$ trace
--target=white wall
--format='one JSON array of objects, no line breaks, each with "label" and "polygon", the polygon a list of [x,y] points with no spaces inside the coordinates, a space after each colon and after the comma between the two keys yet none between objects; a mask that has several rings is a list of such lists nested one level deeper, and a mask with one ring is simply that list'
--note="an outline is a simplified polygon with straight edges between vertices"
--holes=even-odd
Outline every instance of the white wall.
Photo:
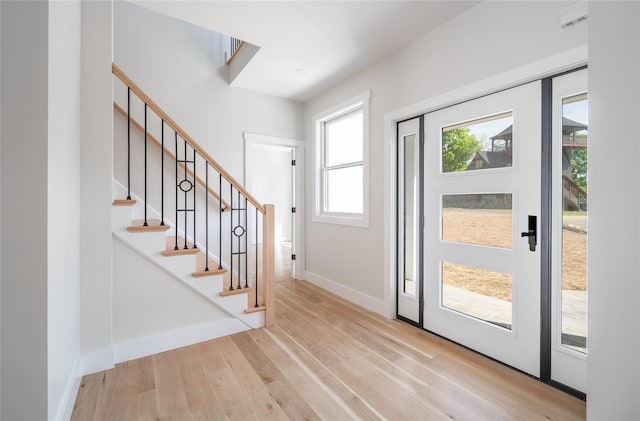
[{"label": "white wall", "polygon": [[302,105],[295,102],[227,86],[221,35],[125,2],[116,2],[114,8],[114,62],[203,147],[238,181],[242,182],[244,165],[243,144],[243,131],[247,131],[294,139],[302,138]]},{"label": "white wall", "polygon": [[114,276],[114,316],[113,339],[115,344],[129,340],[222,319],[229,318],[225,313],[193,290],[118,240],[113,240],[114,262],[113,272]]},{"label": "white wall", "polygon": [[[366,90],[371,90],[370,163],[370,227],[365,229],[312,222],[310,212],[307,216],[307,278],[383,314],[388,314],[383,301],[388,288],[384,280],[385,247],[384,234],[385,183],[390,183],[384,176],[384,126],[383,115],[389,112],[550,56],[586,43],[586,25],[581,25],[565,30],[559,28],[559,11],[574,2],[483,2],[411,43],[393,55],[309,101],[305,107],[305,137],[311,146],[313,138],[312,116]],[[307,173],[307,209],[314,209],[312,201],[314,168],[309,166]],[[307,162],[313,163],[314,147],[307,147]]]},{"label": "white wall", "polygon": [[2,81],[2,116],[0,193],[2,197],[1,242],[2,258],[1,287],[1,369],[2,411],[0,418],[7,420],[31,420],[47,418],[47,278],[48,253],[47,224],[48,126],[47,110],[48,104],[48,27],[49,5],[45,2],[1,2],[2,14],[1,29]]},{"label": "white wall", "polygon": [[[80,121],[81,117],[80,88],[81,61],[80,56],[81,5],[79,1],[50,2],[49,7],[49,80],[48,110],[49,138],[47,178],[48,183],[47,259],[48,265],[47,308],[49,419],[61,419],[70,413],[77,389],[79,365],[81,360],[80,349],[80,228],[78,222],[80,218]],[[71,399],[71,407],[65,406]]]},{"label": "white wall", "polygon": [[[0,29],[0,98],[2,98],[2,56],[1,52],[2,38],[2,32]],[[1,279],[2,267],[1,263],[2,261],[2,255],[1,240],[0,242],[0,304],[2,301],[1,296],[2,286],[2,277]],[[2,118],[0,117],[0,175],[1,171],[2,156],[1,152],[2,138]],[[2,336],[0,333],[0,379],[2,378]],[[1,213],[2,205],[2,196],[0,191],[0,240],[2,237],[2,226],[1,220],[2,211]],[[2,413],[2,382],[0,381],[0,418]],[[0,310],[0,331],[1,333],[2,321],[2,316]],[[0,7],[0,22],[2,22],[2,7]],[[2,115],[2,102],[0,99],[0,116]]]},{"label": "white wall", "polygon": [[111,346],[112,326],[112,244],[111,221],[112,157],[112,142],[113,118],[111,65],[112,59],[112,1],[82,2],[82,64],[81,87],[82,120],[81,129],[81,160],[80,233],[81,255],[80,265],[81,287],[81,345],[85,373],[99,371],[113,366],[113,354]]},{"label": "white wall", "polygon": [[640,253],[638,211],[640,204],[638,185],[640,174],[636,159],[640,153],[638,130],[634,128],[640,117],[640,6],[639,2],[590,2],[589,7],[589,133],[590,137],[589,156],[589,320],[588,390],[587,413],[589,420],[623,420],[640,419],[640,266],[638,257]]}]

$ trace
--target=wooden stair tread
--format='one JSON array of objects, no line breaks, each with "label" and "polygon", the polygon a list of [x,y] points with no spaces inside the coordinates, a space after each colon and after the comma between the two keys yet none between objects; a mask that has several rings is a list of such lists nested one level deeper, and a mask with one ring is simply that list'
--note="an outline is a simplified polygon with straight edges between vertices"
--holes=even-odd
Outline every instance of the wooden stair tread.
[{"label": "wooden stair tread", "polygon": [[148,226],[143,226],[144,220],[135,220],[132,222],[132,226],[127,227],[127,230],[131,232],[153,232],[166,231],[170,229],[170,227],[168,224],[162,225],[160,220],[154,219],[147,219]]},{"label": "wooden stair tread", "polygon": [[261,311],[265,311],[267,307],[263,306],[259,306],[257,307],[250,307],[247,309],[245,311],[246,314],[249,314]]},{"label": "wooden stair tread", "polygon": [[170,256],[189,255],[196,254],[200,252],[201,251],[197,248],[188,248],[186,249],[182,248],[177,249],[179,250],[172,249],[168,249],[161,252],[162,256]]},{"label": "wooden stair tread", "polygon": [[227,296],[248,293],[253,290],[251,289],[253,288],[243,288],[239,289],[230,290],[226,289],[224,290],[218,295],[223,296]]},{"label": "wooden stair tread", "polygon": [[219,275],[225,274],[228,271],[225,269],[220,269],[216,268],[210,268],[209,271],[202,270],[195,272],[191,273],[193,277],[201,277]]},{"label": "wooden stair tread", "polygon": [[115,199],[112,204],[114,206],[132,206],[137,203],[137,201],[132,199]]}]

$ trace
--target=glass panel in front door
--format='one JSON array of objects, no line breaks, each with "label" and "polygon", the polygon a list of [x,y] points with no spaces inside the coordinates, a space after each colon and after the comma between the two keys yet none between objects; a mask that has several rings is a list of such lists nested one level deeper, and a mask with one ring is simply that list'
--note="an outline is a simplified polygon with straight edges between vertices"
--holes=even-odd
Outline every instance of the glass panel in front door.
[{"label": "glass panel in front door", "polygon": [[587,272],[588,222],[588,120],[587,69],[553,78],[553,141],[552,254],[551,331],[551,379],[580,391],[586,391],[588,342],[587,307],[588,285]]},{"label": "glass panel in front door", "polygon": [[588,128],[588,105],[587,94],[585,93],[562,99],[562,210],[562,311],[561,345],[583,353],[587,353],[587,190],[587,150]]},{"label": "glass panel in front door", "polygon": [[403,179],[404,187],[403,215],[404,213],[404,266],[403,270],[404,276],[403,293],[416,297],[417,290],[416,286],[417,274],[417,242],[418,236],[416,231],[418,214],[417,211],[417,170],[416,166],[417,152],[417,134],[412,134],[403,138],[404,163]]},{"label": "glass panel in front door", "polygon": [[397,314],[418,324],[420,323],[420,312],[419,308],[421,285],[420,280],[421,272],[419,227],[421,218],[420,191],[421,187],[420,174],[420,117],[398,124],[397,165],[398,182],[397,187],[398,196],[397,219],[398,246],[397,289]]},{"label": "glass panel in front door", "polygon": [[535,376],[540,374],[540,250],[530,251],[527,239],[520,236],[520,232],[527,232],[529,216],[538,215],[540,210],[541,126],[541,83],[534,82],[437,111],[425,115],[424,177],[424,257],[424,324],[425,328]]}]

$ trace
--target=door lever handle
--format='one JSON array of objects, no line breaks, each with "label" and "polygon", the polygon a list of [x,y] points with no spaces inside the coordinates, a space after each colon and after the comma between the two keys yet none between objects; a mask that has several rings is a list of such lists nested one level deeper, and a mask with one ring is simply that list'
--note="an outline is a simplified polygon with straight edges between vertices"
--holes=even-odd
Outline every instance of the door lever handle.
[{"label": "door lever handle", "polygon": [[534,215],[528,215],[528,231],[521,233],[521,237],[528,237],[529,250],[533,252],[536,250],[537,240],[537,217]]}]

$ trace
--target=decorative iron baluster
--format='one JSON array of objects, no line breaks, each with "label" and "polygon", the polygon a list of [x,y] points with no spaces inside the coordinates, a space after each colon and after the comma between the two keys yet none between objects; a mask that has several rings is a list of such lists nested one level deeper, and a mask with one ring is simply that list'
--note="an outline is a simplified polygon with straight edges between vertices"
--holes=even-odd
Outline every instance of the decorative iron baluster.
[{"label": "decorative iron baluster", "polygon": [[131,146],[130,148],[131,140],[131,121],[130,102],[131,88],[128,87],[127,90],[127,200],[131,200],[131,165]]},{"label": "decorative iron baluster", "polygon": [[183,163],[184,171],[184,178],[181,182],[181,188],[184,193],[183,215],[184,213],[184,244],[183,249],[188,249],[187,243],[188,229],[187,212],[186,212],[188,200],[188,192],[189,190],[182,186],[186,180],[188,183],[187,176],[188,178],[187,171],[187,142],[183,138],[184,144],[184,159]]},{"label": "decorative iron baluster", "polygon": [[147,193],[147,105],[145,101],[144,108],[144,203],[145,201],[144,210],[144,221],[143,226],[148,226],[147,211],[148,206]]},{"label": "decorative iron baluster", "polygon": [[234,233],[233,220],[234,209],[233,204],[233,184],[230,183],[230,204],[231,208],[230,211],[230,282],[229,291],[234,291],[233,282],[233,269],[234,265],[233,240]]},{"label": "decorative iron baluster", "polygon": [[218,189],[219,195],[219,263],[218,270],[222,270],[223,266],[222,265],[222,211],[223,207],[222,200],[222,174],[219,174],[219,191]]},{"label": "decorative iron baluster", "polygon": [[208,210],[209,195],[208,178],[208,169],[209,163],[205,159],[205,220],[205,272],[209,272],[209,267],[208,263],[209,259],[209,238],[208,219],[209,215]]},{"label": "decorative iron baluster", "polygon": [[233,228],[233,233],[237,239],[237,250],[238,270],[237,289],[242,289],[241,281],[242,271],[241,258],[242,260],[241,248],[241,244],[242,228],[241,224],[242,219],[241,206],[241,199],[240,192],[238,189],[237,194],[237,213],[238,226]]},{"label": "decorative iron baluster", "polygon": [[173,132],[175,133],[175,235],[174,250],[179,250],[178,243],[178,214],[179,204],[178,191],[179,187],[178,176],[178,136],[177,132]]},{"label": "decorative iron baluster", "polygon": [[245,196],[244,217],[244,221],[245,227],[244,234],[244,250],[245,256],[244,254],[245,262],[245,288],[249,288],[248,281],[249,277],[248,266],[248,256],[249,258],[248,249],[248,202]]},{"label": "decorative iron baluster", "polygon": [[[192,248],[197,250],[196,236],[197,232],[196,227],[196,193],[197,189],[196,164],[196,151],[197,150],[193,149],[193,195],[193,244]],[[186,235],[185,237],[185,246],[186,244]],[[186,169],[186,163],[185,166]]]}]

